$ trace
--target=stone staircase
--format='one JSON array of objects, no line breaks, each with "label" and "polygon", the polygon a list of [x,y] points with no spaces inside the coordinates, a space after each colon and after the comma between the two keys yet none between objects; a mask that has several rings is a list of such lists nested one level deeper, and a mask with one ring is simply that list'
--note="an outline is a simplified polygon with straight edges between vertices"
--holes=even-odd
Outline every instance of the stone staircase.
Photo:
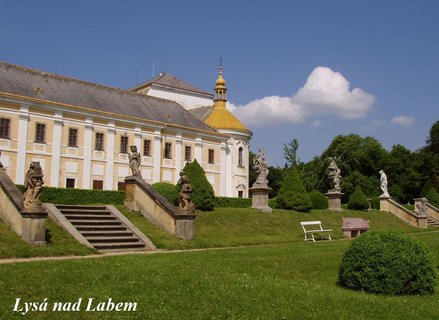
[{"label": "stone staircase", "polygon": [[439,227],[439,221],[429,216],[428,215],[427,222],[427,226],[432,226]]},{"label": "stone staircase", "polygon": [[100,251],[141,250],[150,249],[145,241],[129,228],[126,223],[119,218],[115,213],[106,206],[67,205],[56,205],[56,208],[89,243],[94,248]]}]

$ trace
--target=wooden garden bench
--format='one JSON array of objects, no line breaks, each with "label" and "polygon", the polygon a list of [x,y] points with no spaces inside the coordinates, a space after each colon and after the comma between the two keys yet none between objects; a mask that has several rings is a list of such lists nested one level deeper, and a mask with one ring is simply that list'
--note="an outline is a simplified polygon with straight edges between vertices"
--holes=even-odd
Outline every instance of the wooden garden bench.
[{"label": "wooden garden bench", "polygon": [[321,238],[325,234],[327,234],[329,240],[333,240],[331,238],[330,232],[332,232],[332,229],[323,229],[322,224],[321,226],[321,221],[304,221],[299,223],[301,224],[304,234],[304,240],[306,241],[311,240],[315,242],[315,238],[314,234],[319,234]]}]

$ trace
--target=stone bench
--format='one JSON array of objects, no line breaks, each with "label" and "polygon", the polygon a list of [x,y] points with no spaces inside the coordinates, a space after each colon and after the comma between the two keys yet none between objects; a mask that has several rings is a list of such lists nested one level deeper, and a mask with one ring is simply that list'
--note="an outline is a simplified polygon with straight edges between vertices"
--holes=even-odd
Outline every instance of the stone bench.
[{"label": "stone bench", "polygon": [[369,221],[365,220],[361,218],[343,218],[342,221],[342,227],[343,235],[347,238],[354,238],[361,234],[366,232],[370,228]]}]

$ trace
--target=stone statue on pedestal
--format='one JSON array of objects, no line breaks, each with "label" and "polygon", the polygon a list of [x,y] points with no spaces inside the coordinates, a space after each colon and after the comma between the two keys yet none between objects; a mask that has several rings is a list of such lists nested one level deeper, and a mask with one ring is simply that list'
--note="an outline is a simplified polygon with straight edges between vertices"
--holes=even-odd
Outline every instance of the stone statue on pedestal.
[{"label": "stone statue on pedestal", "polygon": [[267,177],[269,173],[268,167],[268,163],[265,158],[264,148],[260,146],[258,155],[255,156],[253,160],[253,168],[256,172],[258,175],[256,180],[252,187],[253,188],[268,188],[268,182]]},{"label": "stone statue on pedestal", "polygon": [[44,210],[41,205],[42,203],[39,199],[42,189],[44,183],[42,170],[39,162],[33,161],[30,165],[30,167],[26,175],[24,183],[25,190],[23,203],[25,211],[30,212],[39,212]]},{"label": "stone statue on pedestal", "polygon": [[381,189],[383,193],[380,197],[386,197],[390,198],[390,196],[388,192],[387,186],[388,184],[387,177],[384,171],[382,170],[379,171],[380,175],[380,181]]},{"label": "stone statue on pedestal", "polygon": [[184,171],[182,170],[179,175],[180,175],[180,178],[177,184],[180,186],[181,190],[179,196],[179,212],[182,214],[195,214],[195,207],[191,200],[192,188],[190,184],[189,178],[186,176]]},{"label": "stone statue on pedestal", "polygon": [[130,146],[131,153],[129,156],[129,167],[131,168],[132,172],[132,176],[136,176],[142,178],[141,171],[140,173],[141,156],[139,152],[137,150],[137,146],[135,145],[131,145],[133,146]]},{"label": "stone statue on pedestal", "polygon": [[328,192],[335,192],[340,193],[341,191],[341,180],[342,176],[341,175],[341,171],[338,167],[334,159],[335,158],[330,157],[329,160],[330,162],[327,169],[327,174],[330,181],[331,188],[333,188]]}]

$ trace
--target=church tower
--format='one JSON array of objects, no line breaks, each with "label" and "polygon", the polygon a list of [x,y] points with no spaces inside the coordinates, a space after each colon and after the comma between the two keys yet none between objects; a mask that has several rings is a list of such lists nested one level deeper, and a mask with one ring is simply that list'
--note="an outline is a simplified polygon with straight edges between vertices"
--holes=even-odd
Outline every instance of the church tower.
[{"label": "church tower", "polygon": [[251,139],[252,133],[244,124],[227,109],[227,91],[226,82],[223,77],[223,67],[220,65],[218,77],[214,91],[214,105],[210,114],[205,120],[206,124],[222,133],[226,134],[231,137],[222,147],[222,167],[225,168],[225,179],[221,187],[222,191],[221,193],[229,197],[248,197],[249,165],[249,140]]}]

